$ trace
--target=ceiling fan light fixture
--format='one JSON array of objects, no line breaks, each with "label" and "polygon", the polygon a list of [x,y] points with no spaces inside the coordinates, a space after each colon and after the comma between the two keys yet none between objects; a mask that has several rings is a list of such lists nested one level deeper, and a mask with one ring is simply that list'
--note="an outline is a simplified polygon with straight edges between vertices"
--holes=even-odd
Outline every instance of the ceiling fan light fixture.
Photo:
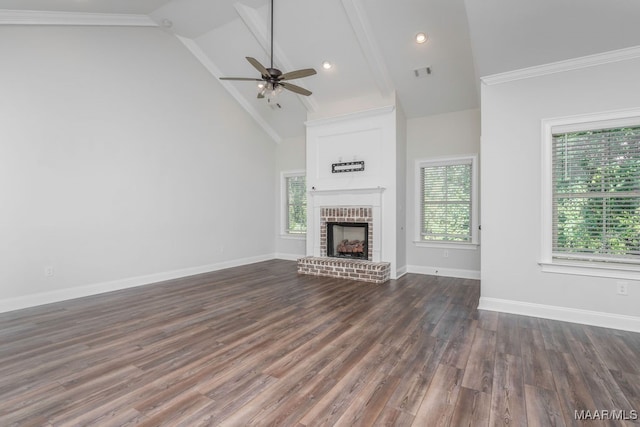
[{"label": "ceiling fan light fixture", "polygon": [[421,44],[425,43],[428,39],[428,37],[424,32],[420,32],[416,34],[415,39],[416,43]]},{"label": "ceiling fan light fixture", "polygon": [[270,102],[275,102],[279,95],[284,89],[282,86],[276,83],[272,83],[267,86],[266,90],[266,94],[267,102],[272,103]]},{"label": "ceiling fan light fixture", "polygon": [[258,98],[264,98],[267,92],[267,88],[266,88],[265,84],[261,83],[259,84],[258,85]]},{"label": "ceiling fan light fixture", "polygon": [[333,66],[334,65],[330,62],[326,60],[322,62],[322,65],[323,69],[328,70],[332,68]]}]

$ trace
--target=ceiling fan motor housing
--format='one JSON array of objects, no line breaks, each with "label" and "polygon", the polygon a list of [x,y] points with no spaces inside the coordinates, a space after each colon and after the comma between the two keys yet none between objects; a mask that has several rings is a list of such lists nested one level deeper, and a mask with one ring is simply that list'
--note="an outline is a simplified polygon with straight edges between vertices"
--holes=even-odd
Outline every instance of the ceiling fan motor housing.
[{"label": "ceiling fan motor housing", "polygon": [[269,76],[263,76],[266,78],[278,79],[283,74],[279,69],[271,68],[270,68],[265,69],[269,72]]}]

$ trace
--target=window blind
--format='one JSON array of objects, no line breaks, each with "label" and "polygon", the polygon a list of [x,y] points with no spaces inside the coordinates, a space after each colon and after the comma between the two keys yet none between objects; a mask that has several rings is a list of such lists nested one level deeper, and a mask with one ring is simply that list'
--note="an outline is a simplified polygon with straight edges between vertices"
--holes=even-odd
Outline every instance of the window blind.
[{"label": "window blind", "polygon": [[306,197],[306,176],[286,176],[287,207],[286,230],[289,233],[306,233],[306,218],[307,214]]},{"label": "window blind", "polygon": [[437,164],[421,167],[421,236],[423,241],[448,241],[471,242],[472,238],[471,226],[472,208],[472,164],[470,159],[453,164]]},{"label": "window blind", "polygon": [[640,126],[572,132],[553,134],[552,143],[552,183],[553,189],[552,214],[552,254],[556,258],[583,259],[597,261],[640,263]]}]

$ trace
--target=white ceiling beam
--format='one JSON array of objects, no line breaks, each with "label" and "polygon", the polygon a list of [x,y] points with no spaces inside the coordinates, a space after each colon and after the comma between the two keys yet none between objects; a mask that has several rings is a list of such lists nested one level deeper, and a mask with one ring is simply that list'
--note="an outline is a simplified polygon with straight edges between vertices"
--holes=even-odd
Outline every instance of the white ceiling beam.
[{"label": "white ceiling beam", "polygon": [[222,74],[218,67],[213,63],[209,57],[199,46],[194,40],[177,35],[176,36],[185,46],[219,82],[236,100],[247,112],[263,129],[277,144],[281,143],[283,139],[262,117],[256,109],[240,93],[229,81],[219,80]]},{"label": "white ceiling beam", "polygon": [[22,10],[0,10],[0,25],[55,25],[64,26],[68,25],[83,26],[133,26],[156,27],[158,26],[148,15],[124,14],[92,13],[69,12],[36,11]]},{"label": "white ceiling beam", "polygon": [[374,36],[373,31],[360,0],[341,0],[348,18],[357,38],[361,48],[377,86],[383,96],[390,96],[394,90],[394,85],[387,68],[380,50]]},{"label": "white ceiling beam", "polygon": [[[266,24],[256,11],[256,10],[239,2],[235,2],[234,6],[240,17],[245,24],[268,55],[270,51],[268,32]],[[291,71],[295,68],[293,66],[277,43],[274,42],[274,61],[281,64],[285,71]],[[308,112],[316,112],[319,107],[317,101],[312,95],[308,96],[302,96],[298,95],[297,97],[302,103]]]}]

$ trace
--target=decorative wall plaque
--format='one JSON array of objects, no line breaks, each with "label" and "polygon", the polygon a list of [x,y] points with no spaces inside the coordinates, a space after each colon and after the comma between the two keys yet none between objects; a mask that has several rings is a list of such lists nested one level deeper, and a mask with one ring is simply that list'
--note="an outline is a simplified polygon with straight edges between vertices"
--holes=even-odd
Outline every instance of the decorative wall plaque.
[{"label": "decorative wall plaque", "polygon": [[341,162],[332,164],[332,173],[356,172],[360,172],[365,170],[365,165],[364,161],[354,161],[352,162]]}]

